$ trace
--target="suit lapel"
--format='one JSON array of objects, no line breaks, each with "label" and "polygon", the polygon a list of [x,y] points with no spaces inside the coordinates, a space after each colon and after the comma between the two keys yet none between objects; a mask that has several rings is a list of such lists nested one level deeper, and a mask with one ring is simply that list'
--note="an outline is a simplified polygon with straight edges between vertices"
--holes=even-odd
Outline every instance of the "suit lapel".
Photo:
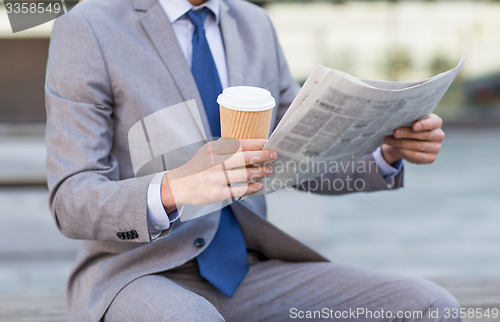
[{"label": "suit lapel", "polygon": [[[133,0],[136,10],[146,12],[140,20],[154,47],[165,64],[177,87],[184,101],[195,99],[200,117],[201,117],[203,129],[199,129],[205,133],[207,138],[211,138],[210,128],[200,95],[190,69],[180,48],[177,39],[169,21],[159,1],[155,0]],[[197,119],[193,114],[193,118]]]},{"label": "suit lapel", "polygon": [[230,86],[244,85],[244,69],[243,71],[245,52],[244,47],[244,43],[242,42],[238,33],[238,25],[236,19],[231,14],[231,10],[224,0],[220,0],[220,24],[221,32],[225,49],[227,65],[228,69],[229,81]]}]

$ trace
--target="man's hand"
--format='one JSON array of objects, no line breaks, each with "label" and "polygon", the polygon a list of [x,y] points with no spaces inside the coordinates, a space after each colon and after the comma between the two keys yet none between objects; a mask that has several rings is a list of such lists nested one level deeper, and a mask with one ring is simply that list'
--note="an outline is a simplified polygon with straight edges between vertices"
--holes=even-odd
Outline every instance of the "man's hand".
[{"label": "man's hand", "polygon": [[269,164],[265,165],[263,163],[275,161],[277,157],[276,152],[271,150],[262,150],[267,140],[244,140],[223,139],[205,144],[199,149],[193,158],[184,165],[165,174],[162,182],[161,193],[162,201],[167,213],[182,205],[207,205],[231,198],[236,198],[257,192],[263,188],[263,183],[253,181],[267,176],[272,173],[272,168]]},{"label": "man's hand", "polygon": [[435,114],[431,114],[430,116],[417,122],[411,127],[399,128],[393,131],[393,135],[385,138],[385,144],[382,145],[382,155],[389,164],[392,164],[398,160],[403,159],[416,164],[426,164],[434,162],[441,149],[441,143],[446,135],[441,128],[443,123],[442,119]]}]

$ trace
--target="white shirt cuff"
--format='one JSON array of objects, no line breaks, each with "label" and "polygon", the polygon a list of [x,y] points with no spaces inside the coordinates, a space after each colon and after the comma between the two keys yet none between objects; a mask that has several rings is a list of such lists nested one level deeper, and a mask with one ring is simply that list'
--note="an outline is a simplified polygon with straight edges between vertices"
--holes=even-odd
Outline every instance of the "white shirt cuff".
[{"label": "white shirt cuff", "polygon": [[381,147],[378,147],[377,150],[372,153],[372,155],[374,159],[383,178],[387,180],[399,174],[400,173],[403,166],[403,160],[401,159],[397,161],[393,164],[392,165],[387,162],[384,158],[381,151]]},{"label": "white shirt cuff", "polygon": [[182,210],[182,206],[178,211],[177,209],[171,213],[167,214],[163,205],[161,198],[161,183],[164,176],[166,172],[162,172],[155,175],[151,180],[148,186],[147,199],[147,219],[151,234],[157,234],[164,230],[166,230],[171,226],[169,225],[178,219]]}]

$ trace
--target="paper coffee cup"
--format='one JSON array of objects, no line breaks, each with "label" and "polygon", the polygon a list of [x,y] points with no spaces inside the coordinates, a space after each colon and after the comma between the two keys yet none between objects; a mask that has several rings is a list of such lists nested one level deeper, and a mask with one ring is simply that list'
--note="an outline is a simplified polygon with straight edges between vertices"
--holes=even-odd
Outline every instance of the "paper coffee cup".
[{"label": "paper coffee cup", "polygon": [[262,88],[247,86],[235,86],[224,89],[223,93],[219,95],[217,101],[220,106],[221,136],[237,139],[267,139],[269,134],[270,126],[273,110],[276,103],[270,92]]}]

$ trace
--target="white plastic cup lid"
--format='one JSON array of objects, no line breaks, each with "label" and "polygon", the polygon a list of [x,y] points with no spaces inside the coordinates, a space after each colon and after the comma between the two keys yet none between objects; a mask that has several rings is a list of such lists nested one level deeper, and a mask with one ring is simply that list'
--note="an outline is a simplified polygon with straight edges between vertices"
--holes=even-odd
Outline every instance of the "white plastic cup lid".
[{"label": "white plastic cup lid", "polygon": [[226,88],[218,97],[217,103],[226,108],[234,110],[243,111],[255,112],[268,110],[274,108],[276,104],[274,99],[269,91],[263,88],[248,86],[235,86]]}]

